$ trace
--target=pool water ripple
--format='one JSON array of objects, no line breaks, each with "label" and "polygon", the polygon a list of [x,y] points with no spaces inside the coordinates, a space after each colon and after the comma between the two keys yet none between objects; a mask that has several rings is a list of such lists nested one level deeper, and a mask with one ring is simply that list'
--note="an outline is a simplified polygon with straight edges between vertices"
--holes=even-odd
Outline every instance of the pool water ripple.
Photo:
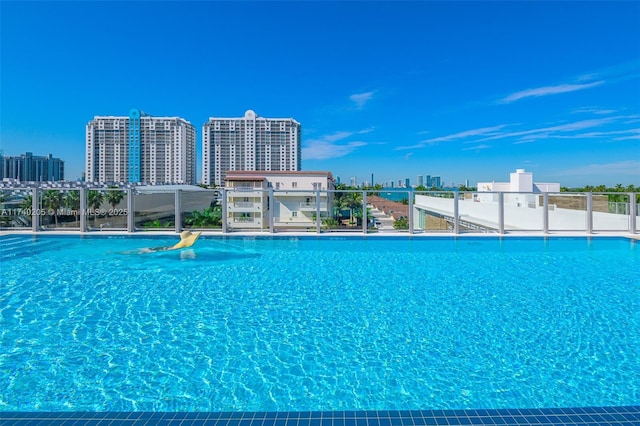
[{"label": "pool water ripple", "polygon": [[[202,238],[192,250],[134,255],[138,248],[173,244],[173,240],[105,238],[67,239],[40,236],[35,242],[25,238],[24,250],[38,243],[38,256],[23,255],[2,261],[0,384],[0,410],[179,411],[228,411],[422,409],[637,405],[640,401],[640,279],[629,271],[640,270],[640,256],[635,245],[624,239],[409,240],[224,239]],[[55,250],[41,251],[50,241]]]}]

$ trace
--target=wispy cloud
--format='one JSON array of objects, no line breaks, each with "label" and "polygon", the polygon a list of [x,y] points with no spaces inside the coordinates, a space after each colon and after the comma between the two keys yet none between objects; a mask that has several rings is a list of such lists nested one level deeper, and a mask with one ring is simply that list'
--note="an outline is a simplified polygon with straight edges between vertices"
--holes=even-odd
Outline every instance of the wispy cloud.
[{"label": "wispy cloud", "polygon": [[[498,103],[506,104],[532,97],[539,97],[579,91],[588,89],[606,84],[610,84],[640,77],[640,61],[633,61],[608,67],[600,70],[584,73],[571,81],[553,85],[532,88],[519,91],[500,99]],[[602,109],[590,111],[597,114],[606,114],[615,112],[616,111]]]},{"label": "wispy cloud", "polygon": [[396,150],[404,150],[408,149],[421,148],[442,142],[461,140],[472,137],[480,136],[495,135],[499,130],[503,129],[506,125],[501,125],[468,130],[444,136],[424,140],[414,145],[397,147]]},{"label": "wispy cloud", "polygon": [[548,139],[556,136],[557,133],[570,132],[596,127],[613,122],[616,117],[609,117],[607,118],[585,120],[553,126],[532,129],[520,131],[508,132],[500,133],[496,135],[483,138],[476,141],[479,142],[508,138],[514,138],[523,136],[527,137],[514,142],[515,144],[522,143],[528,143],[538,139]]},{"label": "wispy cloud", "polygon": [[613,83],[638,78],[640,77],[640,60],[628,61],[630,62],[621,63],[594,71],[586,73],[578,77],[577,81],[582,81],[605,80],[609,83]]},{"label": "wispy cloud", "polygon": [[315,139],[310,139],[306,141],[306,145],[302,150],[302,154],[303,158],[311,160],[323,160],[342,157],[351,153],[360,147],[368,145],[368,143],[363,141],[343,141],[355,135],[359,135],[369,133],[373,131],[373,127],[369,128],[354,132],[342,131],[337,132],[319,137]]},{"label": "wispy cloud", "polygon": [[490,145],[482,144],[472,147],[465,148],[461,149],[464,151],[473,150],[479,150],[486,149],[491,147]]},{"label": "wispy cloud", "polygon": [[499,103],[511,103],[524,98],[546,96],[551,95],[571,92],[588,89],[593,87],[600,86],[606,82],[603,80],[602,80],[581,84],[561,84],[553,86],[548,86],[523,90],[512,94],[500,100]]},{"label": "wispy cloud", "polygon": [[611,109],[600,108],[594,107],[582,107],[584,108],[579,108],[571,112],[574,113],[589,113],[599,115],[604,115],[616,113],[618,111]]},{"label": "wispy cloud", "polygon": [[375,91],[371,91],[362,93],[354,94],[350,96],[349,97],[350,100],[355,103],[355,104],[358,109],[362,109],[366,103],[368,103],[373,97],[376,91],[374,90]]},{"label": "wispy cloud", "polygon": [[559,135],[555,137],[563,139],[578,139],[601,138],[611,136],[617,136],[612,139],[614,140],[635,139],[640,136],[640,128],[636,129],[630,129],[611,131],[594,132],[580,133],[572,135]]},{"label": "wispy cloud", "polygon": [[619,137],[613,139],[617,141],[626,140],[640,140],[640,134],[635,134],[637,135],[632,135],[623,137]]},{"label": "wispy cloud", "polygon": [[559,171],[554,175],[561,176],[609,176],[614,174],[617,175],[625,175],[639,177],[640,161],[636,160],[628,160],[619,162],[596,164],[591,164]]},{"label": "wispy cloud", "polygon": [[605,129],[604,131],[585,131],[591,129],[595,129],[599,127],[626,125],[629,118],[634,116],[608,116],[598,118],[576,121],[521,130],[517,130],[518,124],[505,124],[468,130],[447,135],[423,140],[413,145],[396,147],[395,150],[406,150],[423,148],[443,142],[470,144],[476,144],[463,150],[474,150],[490,148],[484,142],[510,139],[513,144],[521,144],[532,143],[540,140],[559,139],[577,139],[602,138],[610,141],[635,140],[640,134],[640,128],[623,129],[619,127],[614,130]]}]

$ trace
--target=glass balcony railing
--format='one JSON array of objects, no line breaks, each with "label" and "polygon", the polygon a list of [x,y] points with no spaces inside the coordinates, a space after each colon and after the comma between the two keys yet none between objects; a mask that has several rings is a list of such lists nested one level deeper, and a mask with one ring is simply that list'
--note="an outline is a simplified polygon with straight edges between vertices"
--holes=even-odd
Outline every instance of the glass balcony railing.
[{"label": "glass balcony railing", "polygon": [[199,229],[227,233],[249,229],[267,232],[285,232],[290,230],[319,233],[329,232],[396,233],[422,234],[429,233],[460,234],[489,233],[499,234],[536,232],[545,234],[564,232],[591,234],[609,232],[636,234],[640,232],[640,193],[530,193],[386,190],[377,191],[347,190],[279,190],[251,187],[258,195],[246,201],[237,196],[238,189],[165,190],[161,187],[129,188],[52,188],[2,187],[0,191],[0,230],[32,231],[67,230],[84,232],[103,231],[141,231]]}]

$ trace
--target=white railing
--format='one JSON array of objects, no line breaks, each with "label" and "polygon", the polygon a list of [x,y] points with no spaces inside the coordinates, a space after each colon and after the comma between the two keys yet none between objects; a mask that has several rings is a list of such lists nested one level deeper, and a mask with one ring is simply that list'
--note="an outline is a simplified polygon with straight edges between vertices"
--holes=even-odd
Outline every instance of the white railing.
[{"label": "white railing", "polygon": [[[265,201],[256,213],[256,203],[233,200],[240,188],[192,191],[182,190],[163,191],[159,188],[138,192],[135,187],[108,189],[76,188],[0,187],[0,229],[40,232],[52,229],[88,232],[101,230],[134,232],[158,230],[209,229],[224,233],[242,230],[244,225],[256,223],[266,232],[276,232],[276,228],[292,223],[302,223],[313,232],[359,231],[363,233],[394,231],[413,233],[498,233],[529,232],[548,233],[568,231],[590,234],[601,232],[640,233],[640,205],[636,203],[639,193],[535,193],[432,191],[385,190],[378,192],[358,190],[282,190],[249,188],[261,192]],[[387,221],[382,230],[371,225],[380,218],[367,210],[376,206],[375,212]],[[233,216],[227,216],[228,206],[233,208]],[[248,217],[236,216],[243,213],[252,214]],[[308,201],[310,191],[314,198]],[[388,198],[379,198],[382,192]],[[391,197],[404,203],[393,202]],[[402,214],[397,214],[400,208],[404,209]],[[290,218],[284,222],[279,218]]]}]

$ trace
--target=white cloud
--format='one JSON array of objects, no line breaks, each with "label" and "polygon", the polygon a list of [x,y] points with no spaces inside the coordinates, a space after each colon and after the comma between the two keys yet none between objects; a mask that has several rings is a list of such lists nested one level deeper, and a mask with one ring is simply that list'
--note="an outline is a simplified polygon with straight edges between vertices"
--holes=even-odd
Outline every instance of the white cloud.
[{"label": "white cloud", "polygon": [[486,149],[491,147],[490,145],[482,144],[479,145],[462,149],[464,151],[473,150],[477,150]]},{"label": "white cloud", "polygon": [[565,139],[575,139],[596,138],[600,138],[610,136],[623,135],[612,139],[615,140],[634,139],[640,136],[640,128],[636,129],[629,129],[612,131],[600,132],[593,132],[583,133],[572,135],[568,135],[556,136],[556,138]]},{"label": "white cloud", "polygon": [[601,138],[611,137],[611,140],[619,140],[638,139],[639,128],[613,130],[597,132],[589,132],[575,133],[581,131],[611,124],[626,124],[626,120],[633,116],[612,116],[583,120],[536,128],[523,130],[505,131],[507,126],[511,127],[518,126],[518,124],[506,124],[469,130],[438,137],[423,140],[413,145],[396,147],[395,150],[407,150],[424,148],[442,142],[460,142],[466,144],[481,144],[472,148],[465,148],[465,150],[484,149],[489,147],[482,144],[484,142],[509,138],[513,139],[513,144],[524,144],[546,139],[560,139]]},{"label": "white cloud", "polygon": [[505,127],[507,125],[497,125],[499,126],[488,127],[475,129],[464,131],[449,135],[435,138],[428,139],[421,141],[417,144],[410,146],[405,146],[397,147],[396,150],[403,150],[408,149],[423,148],[427,146],[435,144],[439,142],[453,141],[470,137],[482,135],[494,135],[498,131]]},{"label": "white cloud", "polygon": [[603,80],[581,84],[563,84],[552,86],[539,87],[539,88],[528,89],[514,93],[500,100],[499,103],[510,103],[522,99],[530,97],[537,97],[570,92],[582,90],[601,85],[606,82]]},{"label": "white cloud", "polygon": [[577,175],[582,176],[591,176],[596,175],[601,176],[619,175],[640,176],[640,161],[634,160],[627,160],[618,162],[598,164],[593,164],[562,170],[555,174],[559,176],[573,176]]},{"label": "white cloud", "polygon": [[506,132],[484,138],[477,141],[478,142],[522,136],[528,136],[528,141],[532,141],[532,139],[539,139],[553,137],[555,132],[570,132],[604,125],[613,121],[618,117],[610,117],[608,118],[585,120],[553,126],[535,129],[513,132]]},{"label": "white cloud", "polygon": [[638,134],[634,135],[614,138],[614,140],[618,141],[623,140],[640,140],[640,134]]},{"label": "white cloud", "polygon": [[355,103],[358,109],[362,109],[366,103],[370,101],[373,97],[375,90],[373,91],[356,94],[349,96],[349,99]]},{"label": "white cloud", "polygon": [[616,113],[617,111],[612,109],[608,109],[593,107],[586,107],[582,108],[579,108],[573,111],[573,113],[590,113],[598,115],[603,115]]},{"label": "white cloud", "polygon": [[405,160],[409,160],[413,154],[412,152],[405,154],[404,158]]},{"label": "white cloud", "polygon": [[337,143],[356,134],[365,134],[373,131],[373,127],[355,132],[341,131],[306,141],[306,145],[302,150],[302,154],[303,158],[311,160],[322,160],[346,156],[360,147],[368,145],[368,142],[358,141],[351,141],[344,143]]}]

